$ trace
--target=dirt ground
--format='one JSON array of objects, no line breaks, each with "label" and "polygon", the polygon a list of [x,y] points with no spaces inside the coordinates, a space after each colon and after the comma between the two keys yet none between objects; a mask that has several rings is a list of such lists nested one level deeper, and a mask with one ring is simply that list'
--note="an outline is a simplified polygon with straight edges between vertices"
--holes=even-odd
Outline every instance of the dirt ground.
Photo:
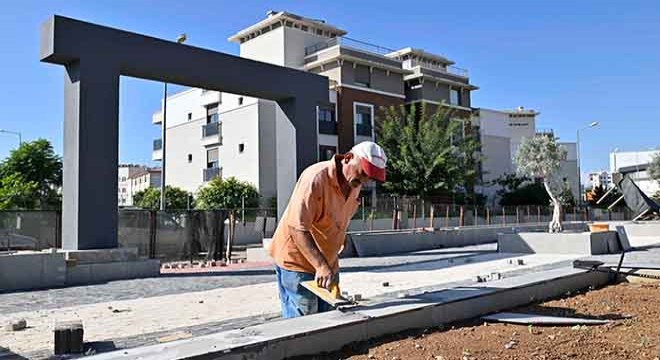
[{"label": "dirt ground", "polygon": [[650,283],[624,283],[584,293],[573,294],[565,298],[512,310],[516,312],[529,312],[546,315],[571,316],[612,320],[607,325],[589,326],[542,327],[493,323],[485,323],[479,319],[444,328],[437,328],[403,333],[349,346],[338,353],[305,358],[326,360],[349,359],[356,360],[379,359],[393,360],[414,359],[446,360],[513,359],[547,360],[556,359],[596,359],[601,360],[640,359],[660,360],[660,282]]}]

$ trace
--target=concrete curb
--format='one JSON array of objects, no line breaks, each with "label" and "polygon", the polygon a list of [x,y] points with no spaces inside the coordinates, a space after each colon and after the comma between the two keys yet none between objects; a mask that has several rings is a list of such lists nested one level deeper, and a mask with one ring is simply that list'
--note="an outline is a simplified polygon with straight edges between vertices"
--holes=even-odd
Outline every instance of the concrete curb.
[{"label": "concrete curb", "polygon": [[568,292],[592,286],[604,285],[607,281],[607,274],[596,273],[566,267],[489,282],[481,286],[461,287],[405,298],[393,298],[380,304],[344,312],[336,311],[299,318],[265,323],[245,328],[161,344],[91,356],[89,360],[186,359],[282,359],[293,356],[308,355],[339,350],[345,345],[384,335],[412,329],[426,328],[468,319],[530,303],[560,296]]}]

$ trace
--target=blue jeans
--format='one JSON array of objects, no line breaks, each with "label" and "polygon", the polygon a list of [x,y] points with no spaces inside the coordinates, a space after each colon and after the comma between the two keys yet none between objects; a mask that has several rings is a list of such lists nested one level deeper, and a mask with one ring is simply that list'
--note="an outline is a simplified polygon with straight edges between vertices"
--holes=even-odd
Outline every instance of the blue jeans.
[{"label": "blue jeans", "polygon": [[331,310],[331,306],[300,285],[302,281],[314,280],[314,275],[308,273],[285,270],[275,265],[279,292],[279,296],[282,310],[282,318],[290,318],[308,315],[327,311]]}]

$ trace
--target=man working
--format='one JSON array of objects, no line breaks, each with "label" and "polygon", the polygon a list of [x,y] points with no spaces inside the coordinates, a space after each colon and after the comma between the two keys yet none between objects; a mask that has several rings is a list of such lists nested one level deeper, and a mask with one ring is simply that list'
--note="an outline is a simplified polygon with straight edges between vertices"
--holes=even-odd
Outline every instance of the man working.
[{"label": "man working", "polygon": [[358,198],[361,187],[372,179],[383,182],[385,178],[386,155],[380,146],[372,142],[363,142],[356,145],[346,155],[335,155],[332,159],[312,165],[303,171],[294,189],[287,207],[278,225],[268,250],[275,262],[283,318],[288,318],[306,315],[329,310],[329,306],[299,284],[304,281],[315,280],[320,287],[329,288],[333,282],[338,282],[339,255],[345,243],[345,233],[350,220],[359,206]]}]

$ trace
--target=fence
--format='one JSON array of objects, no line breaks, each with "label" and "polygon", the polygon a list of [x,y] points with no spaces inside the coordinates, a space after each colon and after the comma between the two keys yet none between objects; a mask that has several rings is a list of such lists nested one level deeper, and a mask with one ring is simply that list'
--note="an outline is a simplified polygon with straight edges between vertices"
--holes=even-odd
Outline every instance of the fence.
[{"label": "fence", "polygon": [[[228,210],[202,211],[176,211],[118,210],[118,239],[120,247],[137,247],[140,255],[164,260],[213,259],[226,259],[229,255],[226,246],[229,230]],[[526,206],[496,207],[441,204],[419,200],[387,198],[361,198],[361,204],[348,227],[348,231],[379,230],[424,227],[442,228],[447,227],[502,226],[542,223],[550,222],[553,208],[540,206]],[[61,248],[61,213],[56,211],[0,211],[0,251],[13,250],[40,250],[50,248]],[[233,245],[259,244],[264,237],[270,237],[275,230],[277,211],[269,208],[237,210]],[[590,208],[567,208],[563,214],[563,221],[589,221],[630,220],[634,216],[629,210],[612,211]]]},{"label": "fence", "polygon": [[[229,223],[227,210],[199,211],[174,211],[118,210],[118,241],[120,247],[136,247],[141,256],[169,260],[197,259],[201,258],[214,259],[226,259],[229,255],[226,251],[226,241],[228,237]],[[57,211],[0,211],[0,251],[27,250],[39,250],[62,247],[61,232],[61,213]],[[264,236],[271,236],[275,228],[277,210],[270,209],[245,209],[236,211],[234,245],[240,245],[260,242]]]},{"label": "fence", "polygon": [[[530,205],[512,206],[480,206],[433,203],[433,199],[429,200],[379,196],[381,197],[365,197],[360,199],[360,205],[351,222],[350,230],[374,230],[404,228],[427,227],[441,228],[447,227],[530,224],[550,222],[553,208],[549,206]],[[619,208],[613,211],[590,207],[565,207],[562,213],[564,221],[588,221],[630,220],[635,216],[626,208]]]}]

